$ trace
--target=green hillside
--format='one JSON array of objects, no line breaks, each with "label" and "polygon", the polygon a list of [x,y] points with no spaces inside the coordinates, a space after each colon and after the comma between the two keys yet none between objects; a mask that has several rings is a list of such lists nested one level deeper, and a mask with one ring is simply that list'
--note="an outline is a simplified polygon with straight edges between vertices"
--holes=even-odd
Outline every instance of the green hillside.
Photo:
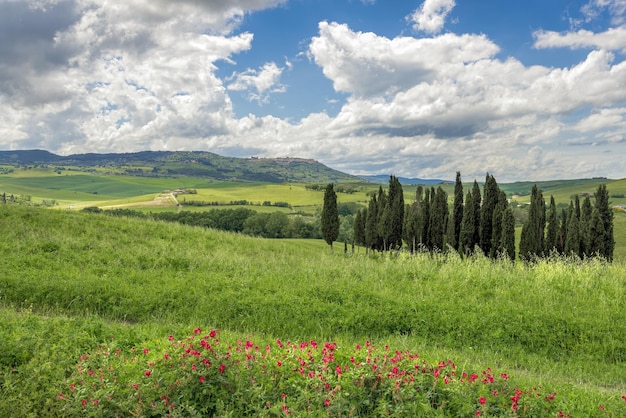
[{"label": "green hillside", "polygon": [[39,150],[26,150],[22,151],[0,151],[0,165],[5,164],[7,168],[35,166],[53,167],[61,171],[69,168],[74,170],[144,177],[191,177],[224,181],[251,181],[272,183],[295,182],[303,183],[357,181],[356,177],[332,169],[314,160],[288,157],[282,158],[244,158],[224,157],[210,152],[192,151],[148,151],[118,154],[78,154],[62,156]]},{"label": "green hillside", "polygon": [[[529,265],[494,262],[483,258],[463,261],[455,257],[405,256],[391,257],[330,253],[322,240],[265,240],[205,229],[151,221],[10,205],[0,206],[0,272],[0,413],[4,416],[100,416],[118,413],[130,416],[134,407],[143,415],[156,414],[149,401],[163,405],[158,381],[184,416],[202,405],[237,415],[246,404],[260,416],[279,414],[284,403],[298,416],[311,407],[320,416],[346,416],[352,408],[361,416],[379,416],[381,411],[396,411],[394,416],[413,416],[418,410],[427,416],[470,416],[489,407],[495,416],[510,416],[512,404],[520,406],[517,416],[556,416],[559,410],[577,416],[622,416],[626,413],[624,368],[626,359],[626,278],[622,261],[609,265],[596,261],[569,263],[554,261]],[[258,361],[263,362],[266,346],[276,353],[278,338],[286,343],[316,341],[337,343],[337,357],[331,360],[330,390],[306,385],[292,366],[282,370],[275,361],[298,364],[299,351],[283,352],[257,368],[222,357],[231,346],[233,358],[244,356],[243,341],[259,347]],[[351,362],[351,355],[365,364],[366,344],[375,344],[377,360],[386,373],[399,373],[388,360],[393,356],[399,367],[428,366],[427,387],[402,389],[403,403],[394,394],[394,380],[384,373],[379,384],[382,391],[390,381],[389,392],[362,391],[360,384],[370,378]],[[168,344],[168,335],[177,340],[194,334],[194,329],[219,329],[222,342],[215,347],[213,385],[201,386],[184,352]],[[464,384],[453,374],[446,374],[449,384],[432,374],[453,372],[452,364],[468,376],[475,373],[487,383]],[[179,352],[187,367],[175,362],[170,370],[163,358]],[[92,386],[80,382],[91,381],[83,366],[96,370]],[[419,353],[419,360],[400,359],[407,352]],[[221,362],[233,369],[222,376],[217,368]],[[345,367],[344,381],[334,372],[335,365]],[[234,390],[221,392],[222,382]],[[337,409],[327,410],[325,398]],[[136,401],[139,392],[145,402]]]}]

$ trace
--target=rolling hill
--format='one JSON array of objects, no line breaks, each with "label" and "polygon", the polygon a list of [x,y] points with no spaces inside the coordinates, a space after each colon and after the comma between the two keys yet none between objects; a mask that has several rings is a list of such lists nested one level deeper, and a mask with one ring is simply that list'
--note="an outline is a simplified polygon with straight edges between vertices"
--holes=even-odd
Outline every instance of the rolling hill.
[{"label": "rolling hill", "polygon": [[194,151],[146,151],[131,153],[96,154],[92,153],[63,156],[41,150],[17,150],[15,151],[0,151],[0,164],[21,165],[74,166],[87,170],[109,168],[111,173],[147,177],[193,177],[232,181],[250,181],[272,183],[294,182],[299,183],[319,183],[360,181],[359,178],[330,168],[315,160],[296,158],[246,158],[224,157],[210,152]]}]

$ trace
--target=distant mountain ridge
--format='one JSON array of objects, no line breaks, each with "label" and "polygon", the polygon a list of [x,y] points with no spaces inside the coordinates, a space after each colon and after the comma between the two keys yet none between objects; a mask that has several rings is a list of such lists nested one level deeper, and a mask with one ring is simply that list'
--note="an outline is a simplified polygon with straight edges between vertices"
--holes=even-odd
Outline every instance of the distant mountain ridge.
[{"label": "distant mountain ridge", "polygon": [[[182,176],[208,178],[219,180],[240,181],[254,181],[276,183],[292,182],[307,183],[336,183],[361,180],[360,178],[330,168],[315,160],[289,157],[275,158],[263,158],[255,157],[247,158],[225,157],[210,152],[198,151],[145,151],[130,153],[113,153],[101,154],[91,153],[62,156],[43,150],[15,150],[13,151],[0,151],[0,164],[17,164],[21,165],[52,164],[87,167],[113,166],[124,170],[124,174],[138,176]],[[146,171],[146,167],[152,168]]]}]

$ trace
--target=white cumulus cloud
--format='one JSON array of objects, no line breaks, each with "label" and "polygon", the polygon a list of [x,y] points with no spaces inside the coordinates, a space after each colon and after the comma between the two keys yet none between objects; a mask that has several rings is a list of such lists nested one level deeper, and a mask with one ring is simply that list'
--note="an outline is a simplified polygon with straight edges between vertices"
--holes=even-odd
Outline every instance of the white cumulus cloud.
[{"label": "white cumulus cloud", "polygon": [[425,0],[421,6],[421,7],[416,10],[411,17],[411,19],[414,23],[414,29],[433,34],[439,33],[445,25],[445,20],[447,16],[455,6],[455,0]]}]

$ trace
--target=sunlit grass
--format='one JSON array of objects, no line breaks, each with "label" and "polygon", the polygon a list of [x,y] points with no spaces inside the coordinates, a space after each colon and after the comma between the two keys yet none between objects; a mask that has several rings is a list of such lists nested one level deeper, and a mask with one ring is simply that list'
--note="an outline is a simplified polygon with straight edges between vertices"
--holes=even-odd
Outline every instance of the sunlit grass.
[{"label": "sunlit grass", "polygon": [[[4,231],[0,247],[0,303],[5,337],[0,339],[1,367],[18,368],[22,376],[38,367],[37,359],[53,358],[39,379],[29,383],[33,395],[58,391],[58,378],[68,374],[80,350],[87,351],[106,341],[113,332],[129,347],[144,340],[199,327],[221,328],[245,338],[335,341],[353,345],[367,339],[421,353],[429,362],[451,357],[464,369],[495,367],[514,375],[519,383],[554,386],[582,398],[618,397],[626,393],[623,369],[626,362],[626,278],[623,262],[548,260],[532,265],[493,261],[483,258],[464,260],[456,256],[395,254],[366,256],[362,248],[357,254],[345,254],[337,248],[333,254],[322,240],[270,240],[158,222],[28,208],[5,206],[0,207],[0,230]],[[28,392],[18,391],[23,402],[28,402]],[[76,345],[64,351],[63,344]],[[15,400],[16,392],[5,393]],[[15,375],[11,382],[22,382]]]}]

